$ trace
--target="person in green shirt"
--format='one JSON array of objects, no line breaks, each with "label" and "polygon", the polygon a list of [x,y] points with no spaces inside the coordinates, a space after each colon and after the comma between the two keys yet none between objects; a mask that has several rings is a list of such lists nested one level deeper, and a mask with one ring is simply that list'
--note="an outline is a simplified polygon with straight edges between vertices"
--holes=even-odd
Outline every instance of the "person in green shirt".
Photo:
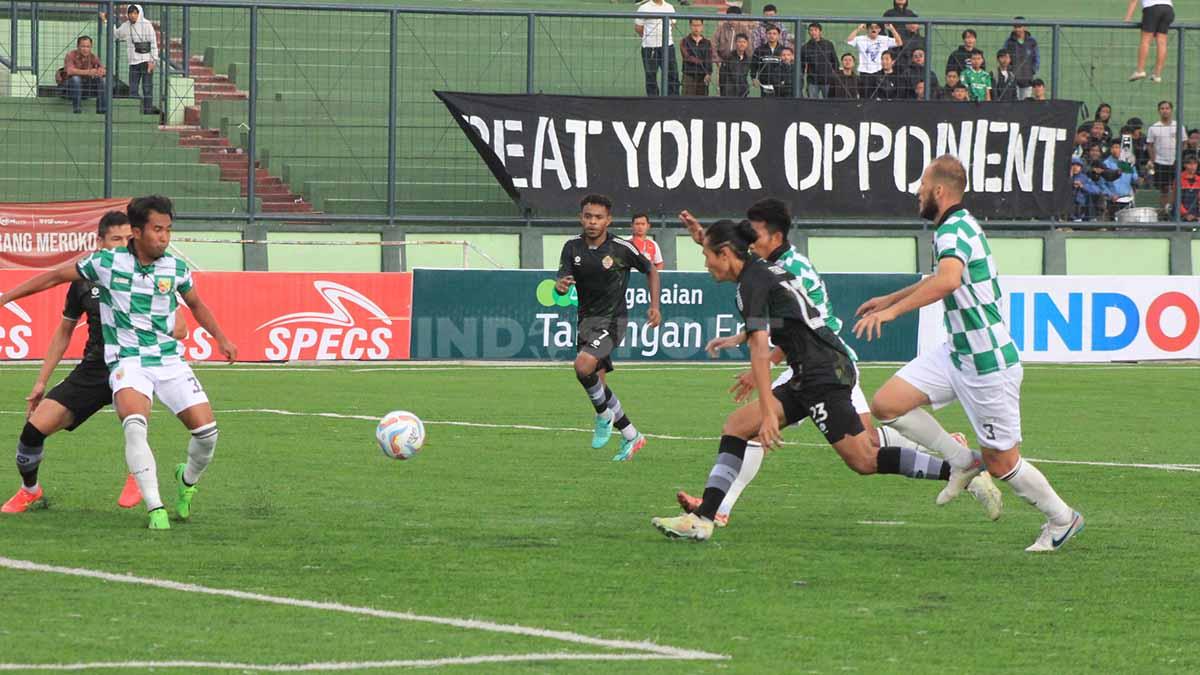
[{"label": "person in green shirt", "polygon": [[962,80],[969,90],[970,99],[977,102],[982,101],[990,101],[993,83],[991,74],[985,70],[984,54],[977,49],[972,52],[970,65],[962,75]]}]

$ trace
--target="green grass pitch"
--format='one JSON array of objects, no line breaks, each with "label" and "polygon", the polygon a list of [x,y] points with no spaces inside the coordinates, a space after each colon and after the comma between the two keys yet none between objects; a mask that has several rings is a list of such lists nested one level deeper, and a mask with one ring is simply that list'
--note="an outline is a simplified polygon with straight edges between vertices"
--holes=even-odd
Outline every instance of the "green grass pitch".
[{"label": "green grass pitch", "polygon": [[[457,672],[755,673],[1074,672],[1197,672],[1200,668],[1200,601],[1196,596],[1197,504],[1200,373],[1195,366],[1027,367],[1024,390],[1025,455],[1046,460],[1125,464],[1039,464],[1062,495],[1088,518],[1087,530],[1057,554],[1025,554],[1042,520],[1003,485],[1007,506],[1000,522],[989,523],[969,497],[936,508],[937,482],[852,475],[810,427],[784,433],[791,444],[770,456],[726,528],[704,545],[669,541],[649,527],[651,516],[673,514],[676,489],[701,490],[716,449],[715,440],[652,440],[633,463],[611,463],[618,442],[596,452],[577,428],[590,428],[590,409],[567,364],[552,368],[447,366],[198,368],[223,430],[217,454],[196,498],[193,520],[163,533],[146,532],[144,511],[123,512],[114,505],[124,477],[122,441],[115,415],[106,410],[79,431],[50,438],[42,474],[50,509],[0,520],[0,557],[306,600],[524,626],[726,655],[728,660],[536,661],[453,666]],[[0,568],[0,664],[185,661],[260,665],[370,662],[547,653],[628,655],[640,652],[545,638],[267,603],[51,573]],[[648,433],[703,439],[716,437],[729,410],[730,368],[621,366],[610,380],[636,425]],[[429,422],[426,448],[411,462],[389,461],[375,448],[371,420],[248,412],[263,409],[376,417],[396,407],[413,410]],[[185,432],[158,408],[149,428],[167,503],[175,501],[169,471],[183,456]],[[33,367],[7,366],[0,381],[0,424],[13,447]],[[863,389],[874,391],[895,367],[865,368]],[[960,408],[938,413],[949,429],[967,429]],[[18,483],[8,459],[4,459],[4,498]]]}]

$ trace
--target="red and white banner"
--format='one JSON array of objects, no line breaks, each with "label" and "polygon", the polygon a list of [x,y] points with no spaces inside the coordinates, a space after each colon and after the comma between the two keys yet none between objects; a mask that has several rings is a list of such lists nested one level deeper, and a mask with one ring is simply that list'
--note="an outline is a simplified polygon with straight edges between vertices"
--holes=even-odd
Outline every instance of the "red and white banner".
[{"label": "red and white banner", "polygon": [[97,230],[100,219],[106,212],[114,210],[124,211],[129,199],[120,198],[85,201],[37,203],[0,203],[0,269],[48,269],[70,261],[82,254],[97,249]]},{"label": "red and white banner", "polygon": [[[239,347],[239,361],[348,360],[400,360],[409,358],[412,299],[412,273],[338,274],[246,272],[197,272],[194,276],[197,290],[231,340]],[[43,359],[53,333],[61,321],[66,286],[0,308],[0,360]],[[213,337],[197,325],[193,316],[185,309],[191,334],[184,344],[188,361],[223,361]],[[0,290],[10,289],[36,272],[8,270],[0,272]],[[86,321],[79,322],[66,358],[78,358],[86,339]]]}]

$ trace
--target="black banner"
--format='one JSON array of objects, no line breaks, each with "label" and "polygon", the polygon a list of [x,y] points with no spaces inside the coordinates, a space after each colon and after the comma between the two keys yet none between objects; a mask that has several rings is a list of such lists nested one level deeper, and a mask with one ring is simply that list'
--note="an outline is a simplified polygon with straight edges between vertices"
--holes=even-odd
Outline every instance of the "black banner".
[{"label": "black banner", "polygon": [[613,197],[619,212],[673,213],[683,207],[705,215],[739,213],[754,200],[770,196],[790,202],[797,217],[916,217],[916,186],[926,163],[947,152],[959,157],[967,168],[969,203],[977,217],[992,219],[1044,218],[1067,213],[1073,200],[1069,168],[1078,103],[1073,101],[964,103],[936,101],[859,101],[780,99],[583,97],[542,95],[500,95],[436,92],[509,195],[521,206],[546,213],[574,213],[583,194],[596,191]]}]

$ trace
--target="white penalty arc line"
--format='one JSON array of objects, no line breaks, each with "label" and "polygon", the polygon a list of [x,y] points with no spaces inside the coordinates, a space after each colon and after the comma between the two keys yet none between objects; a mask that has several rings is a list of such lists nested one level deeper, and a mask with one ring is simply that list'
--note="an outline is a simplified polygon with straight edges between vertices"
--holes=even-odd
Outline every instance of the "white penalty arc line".
[{"label": "white penalty arc line", "polygon": [[49,573],[205,595],[226,597],[242,600],[388,619],[433,624],[465,629],[547,639],[574,644],[640,652],[642,656],[682,660],[726,660],[729,656],[660,645],[647,641],[640,642],[599,638],[566,631],[552,630],[472,619],[442,617],[348,605],[342,603],[307,600],[228,589],[214,588],[200,585],[126,574],[117,574],[82,568],[66,567],[0,557],[0,567],[16,570]]}]

